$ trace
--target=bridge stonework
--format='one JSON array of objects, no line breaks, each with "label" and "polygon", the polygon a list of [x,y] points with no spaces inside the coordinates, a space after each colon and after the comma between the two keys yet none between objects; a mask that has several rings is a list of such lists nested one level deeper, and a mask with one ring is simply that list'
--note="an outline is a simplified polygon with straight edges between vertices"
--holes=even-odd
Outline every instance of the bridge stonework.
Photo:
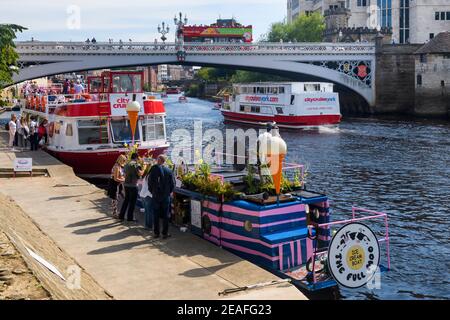
[{"label": "bridge stonework", "polygon": [[[336,83],[344,101],[350,97],[357,97],[369,106],[367,111],[372,112],[376,104],[376,53],[375,44],[365,43],[267,43],[241,44],[220,44],[186,43],[182,46],[172,43],[161,44],[149,43],[103,43],[89,44],[78,42],[33,42],[16,42],[20,68],[19,72],[14,78],[15,83],[31,79],[58,74],[80,71],[133,66],[140,66],[164,64],[179,64],[223,67],[267,72],[287,75],[303,81],[323,81]],[[179,59],[180,51],[185,52],[184,59]]]}]

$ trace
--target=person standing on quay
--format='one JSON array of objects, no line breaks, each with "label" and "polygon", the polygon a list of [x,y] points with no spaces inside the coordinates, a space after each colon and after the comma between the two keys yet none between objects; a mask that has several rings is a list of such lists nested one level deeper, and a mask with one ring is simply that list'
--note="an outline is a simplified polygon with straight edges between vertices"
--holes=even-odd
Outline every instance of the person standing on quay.
[{"label": "person standing on quay", "polygon": [[170,196],[175,187],[175,180],[172,171],[164,165],[166,158],[164,155],[159,155],[157,159],[157,164],[152,167],[150,172],[149,185],[153,198],[152,199],[152,203],[154,219],[154,237],[158,238],[160,234],[160,217],[163,221],[163,228],[162,233],[164,239],[171,236],[168,232],[168,225],[170,205]]},{"label": "person standing on quay", "polygon": [[144,169],[137,163],[138,156],[139,155],[135,152],[131,154],[131,161],[125,165],[124,169],[125,175],[124,188],[125,186],[125,198],[120,211],[119,219],[123,220],[127,210],[127,221],[134,221],[134,211],[137,199],[138,194],[138,190],[137,183],[139,179],[144,173]]},{"label": "person standing on quay", "polygon": [[112,200],[111,206],[113,218],[119,218],[119,211],[118,209],[119,197],[123,197],[123,184],[125,180],[123,168],[126,163],[127,159],[125,155],[120,155],[116,161],[116,162],[112,169],[111,176],[108,188],[108,195]]},{"label": "person standing on quay", "polygon": [[29,128],[30,130],[30,150],[33,151],[37,151],[38,147],[38,128],[35,116],[32,116]]},{"label": "person standing on quay", "polygon": [[20,134],[21,130],[21,120],[20,122],[21,117],[19,116],[20,117],[16,117],[15,124],[16,122],[16,130],[14,140],[14,146],[17,147],[21,147],[21,145],[19,145]]},{"label": "person standing on quay", "polygon": [[13,114],[11,115],[11,119],[8,125],[9,125],[9,147],[11,147],[14,151],[14,145],[16,133],[16,116],[17,115]]},{"label": "person standing on quay", "polygon": [[153,216],[152,199],[152,195],[149,188],[149,177],[150,175],[148,171],[143,180],[142,187],[142,188],[140,192],[140,196],[143,201],[145,213],[144,225],[145,229],[150,230],[154,229],[153,228]]}]

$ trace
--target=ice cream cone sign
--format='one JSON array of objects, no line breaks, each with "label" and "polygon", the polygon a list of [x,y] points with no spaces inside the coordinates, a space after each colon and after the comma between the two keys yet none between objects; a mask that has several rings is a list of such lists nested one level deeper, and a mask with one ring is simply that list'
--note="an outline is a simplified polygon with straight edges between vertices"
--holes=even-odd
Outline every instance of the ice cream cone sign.
[{"label": "ice cream cone sign", "polygon": [[133,143],[134,145],[134,140],[136,127],[138,118],[138,115],[141,109],[139,102],[135,101],[133,101],[127,104],[126,110],[129,118],[132,135]]},{"label": "ice cream cone sign", "polygon": [[282,173],[283,162],[287,151],[287,146],[285,142],[281,137],[277,136],[273,136],[270,141],[270,149],[266,150],[268,151],[267,157],[269,161],[270,165],[270,170],[273,180],[275,188],[276,194],[278,195],[280,194]]}]

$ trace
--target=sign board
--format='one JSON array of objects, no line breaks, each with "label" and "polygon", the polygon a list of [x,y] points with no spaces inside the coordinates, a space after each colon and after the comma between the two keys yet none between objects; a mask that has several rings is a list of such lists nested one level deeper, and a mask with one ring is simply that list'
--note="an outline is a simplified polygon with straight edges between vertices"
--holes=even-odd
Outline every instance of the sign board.
[{"label": "sign board", "polygon": [[[111,116],[127,116],[126,108],[129,102],[132,102],[133,94],[131,93],[127,94],[123,93],[119,93],[115,94],[110,94],[111,114]],[[136,94],[136,101],[138,101],[141,105],[141,110],[138,115],[140,115],[144,114],[144,109],[142,97],[143,97],[143,94]]]},{"label": "sign board", "polygon": [[14,161],[14,172],[32,172],[32,158],[16,158]]},{"label": "sign board", "polygon": [[379,265],[380,259],[380,252],[379,243],[376,236],[370,228],[361,223],[350,223],[339,229],[332,239],[328,251],[328,267],[335,280],[341,285],[348,288],[358,288],[364,285],[372,279]]},{"label": "sign board", "polygon": [[191,225],[192,225],[200,229],[201,229],[202,225],[201,224],[201,202],[196,200],[191,200],[190,205],[191,203]]}]

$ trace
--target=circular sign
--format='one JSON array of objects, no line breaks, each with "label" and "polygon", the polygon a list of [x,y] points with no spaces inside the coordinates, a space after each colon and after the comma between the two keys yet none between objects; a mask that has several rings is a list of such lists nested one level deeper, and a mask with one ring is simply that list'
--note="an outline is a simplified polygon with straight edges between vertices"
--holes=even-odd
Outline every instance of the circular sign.
[{"label": "circular sign", "polygon": [[375,274],[374,270],[379,266],[380,258],[380,250],[378,241],[376,236],[370,228],[361,223],[350,223],[338,230],[332,239],[328,251],[328,267],[335,280],[341,285],[348,288],[358,288],[364,285],[372,279]]}]

